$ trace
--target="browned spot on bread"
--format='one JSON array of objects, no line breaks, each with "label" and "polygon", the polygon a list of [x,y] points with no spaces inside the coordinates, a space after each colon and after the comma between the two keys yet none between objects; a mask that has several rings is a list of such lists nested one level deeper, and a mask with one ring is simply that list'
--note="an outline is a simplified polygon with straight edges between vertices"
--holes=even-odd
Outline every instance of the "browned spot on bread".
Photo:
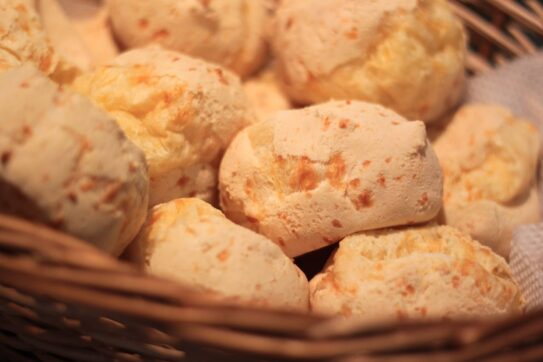
[{"label": "browned spot on bread", "polygon": [[257,283],[255,286],[255,290],[259,291],[259,289],[260,291],[262,287],[261,284]]},{"label": "browned spot on bread", "polygon": [[460,271],[462,276],[466,276],[470,274],[471,270],[472,271],[475,264],[473,261],[472,261],[467,260],[463,262],[460,267]]},{"label": "browned spot on bread", "polygon": [[134,78],[133,76],[133,81],[137,84],[153,85],[156,81],[151,75],[150,73],[146,72],[141,72],[143,73],[138,73]]},{"label": "browned spot on bread", "polygon": [[385,163],[387,163],[387,164],[391,162],[392,158],[390,157],[389,157],[385,159]]},{"label": "browned spot on bread", "polygon": [[280,213],[277,213],[277,217],[281,220],[283,221],[287,221],[288,219],[286,213],[282,212],[278,212]]},{"label": "browned spot on bread", "polygon": [[12,156],[12,152],[10,151],[6,151],[2,153],[0,157],[2,165],[5,166],[8,164]]},{"label": "browned spot on bread", "polygon": [[252,179],[249,178],[245,180],[244,190],[247,196],[252,200],[256,200],[256,196],[254,192],[254,184]]},{"label": "browned spot on bread", "polygon": [[425,307],[417,307],[416,309],[420,314],[421,316],[425,317],[427,314],[427,308]]},{"label": "browned spot on bread", "polygon": [[427,205],[429,200],[428,195],[426,192],[424,192],[419,199],[418,202],[419,205],[423,206]]},{"label": "browned spot on bread", "polygon": [[398,125],[402,122],[396,121],[392,121],[391,124],[394,125]]},{"label": "browned spot on bread", "polygon": [[90,191],[94,189],[98,186],[98,184],[95,180],[91,179],[87,179],[81,183],[80,188],[81,190],[85,192]]},{"label": "browned spot on bread", "polygon": [[279,237],[277,240],[277,242],[280,246],[285,247],[286,245],[286,244],[283,238]]},{"label": "browned spot on bread", "polygon": [[373,206],[373,191],[366,189],[361,193],[358,196],[354,201],[355,206],[357,210],[361,209],[362,208],[368,208]]},{"label": "browned spot on bread", "polygon": [[326,176],[330,183],[334,187],[341,187],[346,168],[345,163],[340,153],[333,155],[329,162],[328,167],[326,172]]},{"label": "browned spot on bread", "polygon": [[360,183],[360,179],[356,178],[354,179],[353,179],[349,182],[349,186],[353,188],[357,188],[359,187],[361,182]]},{"label": "browned spot on bread", "polygon": [[349,124],[349,120],[345,119],[343,119],[339,121],[339,128],[344,129],[346,129],[347,128]]},{"label": "browned spot on bread", "polygon": [[187,184],[190,179],[188,177],[184,176],[182,176],[182,177],[178,179],[177,184],[179,187],[183,187]]},{"label": "browned spot on bread", "polygon": [[31,127],[27,125],[23,125],[22,128],[22,132],[25,137],[29,137],[32,136],[33,132],[32,128]]},{"label": "browned spot on bread", "polygon": [[170,34],[168,30],[164,29],[159,29],[152,35],[152,39],[156,41],[157,40],[163,39],[169,36]]},{"label": "browned spot on bread", "polygon": [[331,121],[329,117],[327,115],[323,120],[323,130],[326,131],[329,127],[331,123]]},{"label": "browned spot on bread", "polygon": [[372,161],[368,160],[364,160],[366,161],[363,161],[362,165],[364,166],[362,167],[369,167],[371,165]]},{"label": "browned spot on bread", "polygon": [[284,167],[286,163],[286,159],[282,156],[280,155],[276,155],[275,158],[276,161],[280,167]]},{"label": "browned spot on bread", "polygon": [[230,255],[228,251],[229,250],[224,249],[219,253],[217,255],[217,259],[222,262],[224,262],[228,259]]},{"label": "browned spot on bread", "polygon": [[411,284],[407,284],[405,287],[405,289],[401,292],[402,296],[406,296],[413,295],[415,293],[415,289]]},{"label": "browned spot on bread", "polygon": [[30,85],[28,81],[24,81],[20,83],[20,87],[24,89],[29,88]]},{"label": "browned spot on bread", "polygon": [[174,98],[173,95],[168,92],[164,92],[163,95],[163,99],[165,104],[168,105],[172,102]]},{"label": "browned spot on bread", "polygon": [[246,216],[247,221],[251,223],[255,224],[259,222],[258,219],[255,218],[251,216]]},{"label": "browned spot on bread", "polygon": [[53,55],[49,54],[42,59],[41,60],[39,66],[40,69],[45,71],[45,70],[49,69],[52,63],[52,56]]},{"label": "browned spot on bread", "polygon": [[395,181],[401,181],[403,179],[403,175],[399,175],[401,176],[397,176],[393,178]]},{"label": "browned spot on bread", "polygon": [[332,226],[337,228],[341,228],[342,226],[341,222],[339,220],[335,219],[333,219],[332,222]]},{"label": "browned spot on bread", "polygon": [[293,24],[293,19],[289,17],[286,22],[285,26],[287,30],[291,28]]},{"label": "browned spot on bread", "polygon": [[78,200],[77,195],[73,192],[69,192],[67,195],[69,200],[73,203],[76,204]]},{"label": "browned spot on bread", "polygon": [[358,34],[357,29],[357,28],[353,26],[350,30],[345,33],[345,36],[349,39],[357,39]]},{"label": "browned spot on bread", "polygon": [[456,275],[452,277],[452,284],[454,288],[458,288],[460,283],[460,277]]},{"label": "browned spot on bread", "polygon": [[225,85],[228,85],[229,83],[224,74],[224,71],[220,68],[214,68],[214,72],[217,76],[220,82]]},{"label": "browned spot on bread", "polygon": [[138,21],[138,26],[142,29],[144,29],[148,27],[149,23],[148,19],[144,18],[140,18]]},{"label": "browned spot on bread", "polygon": [[290,179],[290,185],[293,189],[297,189],[307,191],[315,189],[317,185],[318,176],[312,166],[312,162],[305,156],[299,159],[296,169],[294,173]]},{"label": "browned spot on bread", "polygon": [[109,184],[106,188],[102,197],[101,200],[104,203],[111,203],[117,196],[122,187],[122,183],[118,182],[114,182],[114,183]]},{"label": "browned spot on bread", "polygon": [[381,172],[378,176],[378,177],[377,181],[380,186],[384,188],[386,187],[386,179],[385,177]]},{"label": "browned spot on bread", "polygon": [[15,6],[15,10],[22,14],[23,14],[27,13],[28,9],[27,11],[26,5],[25,7],[23,4],[19,4]]}]

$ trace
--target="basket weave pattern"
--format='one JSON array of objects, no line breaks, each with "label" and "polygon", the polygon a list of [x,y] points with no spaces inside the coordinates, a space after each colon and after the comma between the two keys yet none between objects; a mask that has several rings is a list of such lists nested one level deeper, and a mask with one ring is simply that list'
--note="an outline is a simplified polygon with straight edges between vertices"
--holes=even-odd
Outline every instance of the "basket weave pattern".
[{"label": "basket weave pattern", "polygon": [[[364,362],[383,361],[411,362],[420,361],[543,361],[543,311],[505,320],[404,322],[367,326],[353,320],[333,319],[316,316],[242,308],[233,302],[218,301],[213,295],[194,292],[177,283],[147,275],[101,253],[85,243],[60,233],[16,219],[0,215],[0,351],[1,361],[179,361],[269,361],[288,360]],[[468,69],[474,73],[480,73],[511,58],[535,52],[543,31],[543,6],[539,0],[526,0],[521,6],[510,0],[452,1],[455,10],[470,30],[472,51],[469,56]]]},{"label": "basket weave pattern", "polygon": [[15,361],[174,361],[186,359],[193,361],[243,361],[258,356],[258,360],[272,361],[293,359],[351,361],[484,361],[510,361],[521,353],[533,361],[543,360],[543,311],[519,319],[488,321],[425,322],[363,326],[353,321],[279,312],[252,310],[217,301],[210,295],[193,293],[178,284],[146,275],[99,252],[82,242],[62,234],[12,218],[0,216],[0,353]]}]

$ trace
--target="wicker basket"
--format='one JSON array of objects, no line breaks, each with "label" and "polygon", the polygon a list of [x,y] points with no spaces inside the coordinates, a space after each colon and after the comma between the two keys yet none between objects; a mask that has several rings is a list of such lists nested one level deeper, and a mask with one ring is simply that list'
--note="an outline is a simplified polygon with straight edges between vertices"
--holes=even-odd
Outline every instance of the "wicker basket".
[{"label": "wicker basket", "polygon": [[[311,315],[241,308],[232,303],[218,301],[213,295],[197,293],[172,282],[144,274],[129,266],[107,256],[81,241],[38,225],[5,216],[0,217],[0,361],[235,361],[322,360],[371,362],[376,361],[493,361],[543,361],[543,311],[509,319],[487,320],[405,322],[363,326],[352,320],[332,319]],[[543,35],[543,6],[539,0],[526,0],[524,7],[511,0],[453,1],[454,8],[472,32],[472,47],[468,67],[473,73],[480,73],[511,58],[534,52]]]}]

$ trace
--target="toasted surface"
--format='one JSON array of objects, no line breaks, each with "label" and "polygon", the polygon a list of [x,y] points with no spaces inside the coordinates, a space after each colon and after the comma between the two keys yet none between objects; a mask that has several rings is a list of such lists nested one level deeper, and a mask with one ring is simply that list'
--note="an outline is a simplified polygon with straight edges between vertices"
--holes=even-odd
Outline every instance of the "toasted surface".
[{"label": "toasted surface", "polygon": [[355,234],[342,240],[331,265],[310,282],[311,309],[317,313],[351,315],[371,321],[383,319],[458,318],[492,316],[521,311],[523,303],[518,287],[513,280],[509,267],[504,259],[472,239],[466,234],[450,226],[425,226],[397,229],[391,229]]},{"label": "toasted surface", "polygon": [[327,245],[357,231],[426,221],[434,217],[441,207],[442,177],[438,162],[426,138],[425,128],[423,122],[408,122],[396,113],[380,106],[361,102],[338,101],[298,110],[283,111],[240,132],[228,149],[221,163],[220,180],[221,205],[226,215],[234,221],[259,232],[278,243],[289,256],[296,256]]},{"label": "toasted surface", "polygon": [[30,65],[0,73],[0,152],[2,161],[0,165],[0,207],[3,212],[13,213],[46,223],[83,239],[114,255],[119,255],[137,233],[145,219],[148,203],[148,174],[143,153],[127,139],[112,118],[92,104],[88,99],[60,88]]},{"label": "toasted surface", "polygon": [[508,257],[512,232],[516,226],[526,223],[538,222],[540,217],[535,181],[540,149],[540,137],[536,128],[527,121],[517,118],[509,111],[501,106],[486,104],[474,104],[465,106],[459,110],[433,143],[444,172],[444,221],[467,232],[502,255]]},{"label": "toasted surface", "polygon": [[178,199],[154,207],[136,242],[141,254],[140,261],[145,269],[151,273],[175,279],[191,286],[211,290],[230,298],[236,298],[243,302],[267,307],[298,310],[308,310],[308,282],[303,274],[288,257],[284,255],[279,247],[264,237],[231,222],[218,210],[198,199]]},{"label": "toasted surface", "polygon": [[396,0],[388,1],[328,0],[310,1],[284,1],[278,8],[273,34],[273,45],[287,90],[292,99],[303,104],[317,103],[331,99],[358,99],[381,104],[394,110],[411,120],[419,119],[428,122],[433,121],[459,102],[464,90],[464,67],[466,51],[466,36],[460,20],[455,17],[446,0]]},{"label": "toasted surface", "polygon": [[165,50],[156,45],[123,53],[110,63],[76,79],[74,86],[76,90],[87,96],[113,116],[130,139],[144,151],[150,169],[151,187],[150,202],[152,206],[178,197],[194,196],[209,200],[213,199],[215,193],[218,163],[222,153],[237,132],[254,121],[254,114],[249,105],[238,78],[230,72],[220,67],[176,52]]},{"label": "toasted surface", "polygon": [[108,4],[114,31],[123,44],[130,48],[142,46],[152,43],[158,43],[169,49],[175,50],[222,65],[243,76],[253,73],[263,62],[266,54],[265,31],[267,16],[266,0],[217,0],[211,1],[189,0],[159,0],[155,1],[141,0],[109,0]]}]

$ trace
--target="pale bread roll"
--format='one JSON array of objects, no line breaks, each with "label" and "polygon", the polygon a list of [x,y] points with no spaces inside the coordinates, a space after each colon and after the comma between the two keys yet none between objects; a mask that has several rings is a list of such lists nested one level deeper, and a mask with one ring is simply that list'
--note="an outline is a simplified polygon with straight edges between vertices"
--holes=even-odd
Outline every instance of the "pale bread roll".
[{"label": "pale bread roll", "polygon": [[148,204],[148,175],[143,153],[127,139],[112,118],[82,96],[62,89],[29,64],[0,74],[0,195],[0,212],[12,213],[48,224],[94,244],[101,249],[113,255],[119,255],[136,234],[145,220]]},{"label": "pale bread roll", "polygon": [[174,279],[192,287],[214,291],[229,299],[236,299],[243,303],[266,307],[304,311],[308,311],[308,283],[306,277],[282,251],[278,246],[264,237],[231,222],[218,210],[200,199],[178,199],[154,207],[134,246],[141,253],[135,258],[145,270],[152,274]]},{"label": "pale bread roll", "polygon": [[252,73],[263,64],[267,51],[265,39],[267,16],[267,0],[261,0],[140,0],[108,0],[108,4],[114,31],[120,41],[129,48],[138,47],[153,43],[158,43],[169,49],[175,50],[225,66],[242,76]]},{"label": "pale bread roll", "polygon": [[280,245],[288,256],[296,256],[323,247],[357,231],[428,221],[436,216],[441,207],[442,189],[442,176],[438,161],[426,137],[425,126],[421,121],[409,122],[394,112],[378,105],[361,102],[337,101],[297,110],[279,112],[265,121],[252,125],[239,133],[227,150],[221,164],[219,181],[221,205],[226,215],[235,222],[261,233]]},{"label": "pale bread roll", "polygon": [[509,256],[511,238],[513,229],[519,225],[539,222],[540,216],[536,183],[536,174],[540,151],[540,137],[536,128],[528,122],[518,118],[505,108],[495,105],[473,104],[462,107],[434,141],[434,147],[444,171],[444,222],[461,229],[506,258]]},{"label": "pale bread roll", "polygon": [[33,0],[0,0],[0,72],[19,66],[25,63],[31,63],[47,76],[60,83],[70,83],[80,70],[59,56],[46,35]]},{"label": "pale bread roll", "polygon": [[260,73],[255,77],[249,79],[243,83],[244,90],[256,113],[257,118],[260,120],[264,120],[276,112],[279,111],[291,109],[292,105],[282,89],[279,81],[273,67],[269,67]]},{"label": "pale bread roll", "polygon": [[74,88],[89,97],[114,117],[129,138],[145,152],[150,171],[150,204],[154,205],[180,197],[197,197],[210,201],[216,196],[217,170],[223,152],[237,132],[254,121],[254,114],[249,105],[238,77],[221,67],[172,51],[165,50],[156,45],[145,48],[136,49],[122,54],[109,64],[76,79]]},{"label": "pale bread roll", "polygon": [[286,89],[293,100],[303,104],[311,104],[333,99],[357,99],[381,104],[394,110],[411,120],[419,119],[428,122],[435,120],[458,103],[463,93],[465,80],[464,71],[466,52],[466,35],[460,20],[456,18],[446,0],[397,0],[375,1],[345,0],[315,0],[311,1],[282,1],[277,12],[272,40]]},{"label": "pale bread roll", "polygon": [[324,314],[340,314],[344,316],[355,316],[369,323],[382,320],[397,320],[430,318],[449,319],[471,317],[489,317],[521,312],[524,302],[518,287],[512,278],[511,271],[505,260],[460,231],[450,226],[425,226],[414,228],[391,229],[355,234],[342,240],[330,266],[310,281],[310,300],[312,311]]}]

